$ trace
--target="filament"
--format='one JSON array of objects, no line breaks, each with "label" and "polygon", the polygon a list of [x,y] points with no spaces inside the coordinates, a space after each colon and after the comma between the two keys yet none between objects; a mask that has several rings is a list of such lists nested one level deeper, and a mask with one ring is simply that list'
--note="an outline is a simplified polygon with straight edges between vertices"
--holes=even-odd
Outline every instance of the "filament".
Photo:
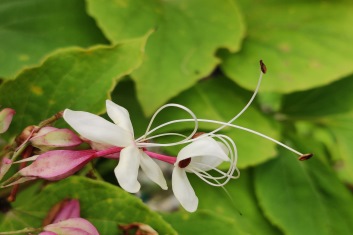
[{"label": "filament", "polygon": [[[184,106],[179,104],[166,104],[158,109],[154,114],[151,119],[149,124],[144,135],[135,140],[137,141],[135,142],[140,142],[146,139],[148,135],[165,126],[161,125],[154,128],[155,129],[150,130],[154,120],[159,113],[164,109],[168,107],[174,107],[179,108],[185,111],[190,114],[190,116],[194,119],[187,119],[189,120],[193,120],[194,124],[194,128],[191,134],[180,141],[165,144],[157,143],[143,143],[143,147],[164,146],[173,146],[185,143],[189,140],[194,136],[198,129],[198,120],[196,116],[191,110]],[[176,120],[168,122],[170,124],[169,125],[173,123],[177,123]]]},{"label": "filament", "polygon": [[[232,123],[234,121],[244,113],[251,104],[255,98],[257,94],[262,80],[263,74],[262,70],[260,73],[260,77],[259,77],[257,85],[254,92],[252,96],[248,102],[241,111],[230,120],[227,123]],[[225,123],[223,125],[216,129],[210,132],[209,134],[211,134],[215,133],[219,131],[228,125]]]}]

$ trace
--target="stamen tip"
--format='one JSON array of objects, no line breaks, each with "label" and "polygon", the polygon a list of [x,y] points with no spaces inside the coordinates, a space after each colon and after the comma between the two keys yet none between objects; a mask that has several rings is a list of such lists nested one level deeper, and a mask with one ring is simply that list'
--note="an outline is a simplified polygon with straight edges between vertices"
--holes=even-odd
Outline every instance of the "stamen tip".
[{"label": "stamen tip", "polygon": [[314,154],[310,153],[306,154],[304,154],[299,157],[298,160],[303,161],[310,159],[312,157],[313,157]]},{"label": "stamen tip", "polygon": [[264,64],[262,60],[260,60],[260,66],[261,70],[265,75],[267,71],[267,68],[265,64]]}]

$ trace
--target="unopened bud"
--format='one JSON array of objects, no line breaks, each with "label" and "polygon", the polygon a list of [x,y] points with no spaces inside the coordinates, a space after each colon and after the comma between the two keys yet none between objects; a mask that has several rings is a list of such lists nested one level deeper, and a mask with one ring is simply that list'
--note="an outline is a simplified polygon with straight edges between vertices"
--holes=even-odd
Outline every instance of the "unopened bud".
[{"label": "unopened bud", "polygon": [[46,148],[67,147],[71,147],[80,145],[82,142],[80,138],[72,131],[68,129],[60,129],[53,127],[42,127],[38,133],[33,136],[30,140],[33,146],[39,148]]},{"label": "unopened bud", "polygon": [[16,140],[15,140],[18,146],[19,146],[27,140],[28,140],[33,133],[33,130],[38,127],[33,125],[31,126],[29,126],[24,129],[20,135],[16,137]]},{"label": "unopened bud", "polygon": [[92,159],[95,157],[94,155],[96,151],[92,150],[73,151],[71,150],[53,150],[40,155],[32,164],[20,170],[19,173],[21,176],[28,177],[32,177],[44,179],[54,181],[63,179],[73,174],[79,170]]},{"label": "unopened bud", "polygon": [[76,218],[80,217],[80,205],[78,200],[77,199],[73,199],[69,200],[70,199],[65,199],[54,205],[50,210],[43,222],[43,226],[45,226],[49,224],[55,223],[72,218]]},{"label": "unopened bud", "polygon": [[0,111],[0,134],[6,132],[8,129],[11,123],[13,116],[15,113],[14,109],[6,108]]},{"label": "unopened bud", "polygon": [[44,232],[39,234],[40,235],[47,234],[51,234],[47,232],[51,232],[55,234],[64,234],[69,235],[80,234],[99,235],[98,231],[97,230],[88,220],[81,218],[72,218],[60,222],[48,225],[43,228]]},{"label": "unopened bud", "polygon": [[124,234],[131,234],[128,232],[132,230],[136,232],[133,234],[146,235],[158,235],[157,231],[156,231],[150,226],[146,224],[140,223],[130,223],[132,224],[120,225],[119,224],[119,228],[125,232]]},{"label": "unopened bud", "polygon": [[10,168],[12,164],[12,162],[9,158],[5,157],[4,157],[1,162],[0,165],[0,180],[1,180]]}]

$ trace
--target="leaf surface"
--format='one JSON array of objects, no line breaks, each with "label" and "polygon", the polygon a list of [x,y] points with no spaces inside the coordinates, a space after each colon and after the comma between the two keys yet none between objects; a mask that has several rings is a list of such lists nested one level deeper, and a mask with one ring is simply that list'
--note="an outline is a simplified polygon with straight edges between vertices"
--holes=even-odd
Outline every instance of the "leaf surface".
[{"label": "leaf surface", "polygon": [[339,180],[331,169],[320,162],[320,160],[314,157],[307,161],[301,162],[295,159],[290,153],[286,152],[280,151],[279,157],[255,168],[255,184],[256,194],[261,207],[266,215],[274,224],[278,226],[287,234],[351,234],[353,231],[353,226],[350,222],[353,217],[353,198],[351,194]]},{"label": "leaf surface", "polygon": [[81,177],[71,177],[67,179],[54,184],[49,185],[42,190],[36,197],[31,198],[21,205],[18,205],[6,214],[0,216],[1,225],[2,231],[8,231],[22,229],[26,227],[40,227],[42,221],[52,206],[64,199],[71,198],[79,199],[81,210],[81,217],[87,219],[95,225],[101,235],[119,234],[118,225],[138,222],[150,225],[161,234],[176,234],[169,224],[163,220],[159,214],[148,209],[141,201],[141,200],[119,188],[110,184]]},{"label": "leaf surface", "polygon": [[14,80],[2,84],[0,88],[0,103],[6,107],[11,107],[17,111],[12,124],[8,132],[12,134],[20,132],[25,126],[36,124],[56,113],[67,108],[95,113],[103,113],[105,110],[105,100],[110,97],[110,93],[113,89],[117,81],[140,65],[143,55],[143,51],[147,37],[145,37],[128,41],[114,46],[97,46],[87,49],[74,48],[61,51],[50,56],[41,66],[25,70]]},{"label": "leaf surface", "polygon": [[8,79],[14,77],[22,68],[38,64],[48,54],[60,48],[73,46],[88,47],[97,44],[103,44],[108,42],[103,35],[92,18],[88,16],[84,9],[86,8],[83,0],[50,0],[52,1],[40,0],[25,1],[17,0],[4,0],[0,2],[0,36],[1,40],[0,47],[0,78]]},{"label": "leaf surface", "polygon": [[125,0],[111,1],[107,0],[99,2],[88,0],[88,11],[97,21],[100,27],[110,41],[117,42],[142,35],[151,29],[156,29],[146,47],[146,55],[143,65],[131,75],[136,82],[138,97],[146,114],[149,115],[167,100],[195,84],[197,80],[209,74],[220,61],[215,56],[216,49],[226,48],[232,51],[238,51],[244,30],[240,13],[234,3],[228,0],[224,1],[209,0],[205,1],[201,0],[191,1],[186,0],[178,1],[140,1]]},{"label": "leaf surface", "polygon": [[353,47],[350,45],[353,40],[353,30],[346,30],[351,27],[353,5],[352,1],[326,1],[322,0],[300,1],[284,1],[276,0],[254,1],[238,0],[239,4],[244,14],[247,25],[247,35],[240,52],[235,54],[223,53],[224,62],[221,67],[225,73],[240,85],[248,89],[254,89],[259,70],[258,60],[263,59],[268,69],[268,75],[272,82],[263,84],[262,91],[273,91],[284,93],[307,89],[324,85],[353,73],[352,60]]}]

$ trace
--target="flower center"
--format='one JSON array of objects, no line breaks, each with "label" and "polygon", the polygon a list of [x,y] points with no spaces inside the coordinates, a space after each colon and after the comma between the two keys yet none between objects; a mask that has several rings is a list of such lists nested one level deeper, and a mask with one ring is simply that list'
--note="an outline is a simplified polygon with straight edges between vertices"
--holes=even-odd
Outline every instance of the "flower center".
[{"label": "flower center", "polygon": [[186,167],[190,164],[191,160],[191,158],[186,158],[188,159],[181,160],[178,164],[179,167],[181,168],[185,168]]}]

